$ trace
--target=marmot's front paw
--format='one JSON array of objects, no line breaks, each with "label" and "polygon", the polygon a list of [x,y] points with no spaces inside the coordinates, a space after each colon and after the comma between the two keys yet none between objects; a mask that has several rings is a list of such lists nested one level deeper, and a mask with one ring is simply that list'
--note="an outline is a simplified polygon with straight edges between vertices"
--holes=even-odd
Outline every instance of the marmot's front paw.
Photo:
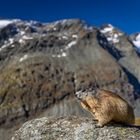
[{"label": "marmot's front paw", "polygon": [[98,122],[95,126],[98,128],[100,128],[104,127],[104,125]]},{"label": "marmot's front paw", "polygon": [[95,123],[95,127],[98,128],[102,128],[103,126],[96,124]]}]

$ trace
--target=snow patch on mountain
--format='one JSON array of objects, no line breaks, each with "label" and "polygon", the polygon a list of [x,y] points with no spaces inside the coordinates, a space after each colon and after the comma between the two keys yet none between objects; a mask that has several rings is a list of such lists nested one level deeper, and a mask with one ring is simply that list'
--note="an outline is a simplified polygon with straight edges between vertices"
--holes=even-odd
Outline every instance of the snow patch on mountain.
[{"label": "snow patch on mountain", "polygon": [[28,55],[26,54],[18,60],[20,61],[18,62],[21,62],[27,59],[28,57]]},{"label": "snow patch on mountain", "polygon": [[0,19],[0,28],[3,28],[10,24],[15,23],[22,20],[17,19],[10,20],[4,19]]},{"label": "snow patch on mountain", "polygon": [[137,34],[135,38],[134,37],[134,41],[133,39],[132,42],[134,45],[138,50],[140,53],[140,33],[138,34]]},{"label": "snow patch on mountain", "polygon": [[34,38],[29,36],[24,35],[22,38],[25,40],[32,40]]},{"label": "snow patch on mountain", "polygon": [[124,34],[120,32],[114,27],[110,24],[108,24],[106,25],[100,29],[100,32],[106,36],[107,41],[111,43],[112,44],[119,43],[120,39],[119,41],[119,37],[123,35]]},{"label": "snow patch on mountain", "polygon": [[0,20],[0,28],[2,28],[14,22],[11,20]]},{"label": "snow patch on mountain", "polygon": [[108,24],[108,26],[100,30],[101,33],[105,33],[112,32],[112,30],[115,28],[110,24]]},{"label": "snow patch on mountain", "polygon": [[58,57],[56,58],[66,57],[67,56],[66,52],[62,52],[61,54],[53,54],[52,57]]},{"label": "snow patch on mountain", "polygon": [[9,40],[5,40],[3,45],[1,46],[0,47],[0,51],[1,51],[6,48],[10,46],[10,47],[14,47],[13,42],[14,44],[14,39],[12,38],[7,39]]},{"label": "snow patch on mountain", "polygon": [[24,43],[28,40],[32,40],[33,38],[33,37],[25,35],[24,35],[19,39],[19,43],[24,44],[26,44]]},{"label": "snow patch on mountain", "polygon": [[20,34],[23,35],[27,32],[24,31],[20,31]]},{"label": "snow patch on mountain", "polygon": [[68,39],[68,37],[66,36],[62,36],[63,39]]},{"label": "snow patch on mountain", "polygon": [[110,42],[114,43],[118,43],[119,42],[119,38],[117,37],[120,37],[116,34],[112,34],[111,36],[107,37],[107,40]]},{"label": "snow patch on mountain", "polygon": [[77,41],[75,40],[73,41],[71,41],[68,45],[67,43],[66,49],[68,49],[77,44]]},{"label": "snow patch on mountain", "polygon": [[0,47],[0,51],[1,51],[8,46],[4,44],[4,45]]},{"label": "snow patch on mountain", "polygon": [[58,54],[53,54],[52,57],[58,57],[56,58],[66,57],[68,52],[67,53],[68,49],[69,49],[73,46],[77,44],[77,40],[72,40],[74,41],[69,42],[65,47],[64,49],[60,49],[60,53]]},{"label": "snow patch on mountain", "polygon": [[76,39],[79,37],[75,34],[73,34],[72,37]]}]

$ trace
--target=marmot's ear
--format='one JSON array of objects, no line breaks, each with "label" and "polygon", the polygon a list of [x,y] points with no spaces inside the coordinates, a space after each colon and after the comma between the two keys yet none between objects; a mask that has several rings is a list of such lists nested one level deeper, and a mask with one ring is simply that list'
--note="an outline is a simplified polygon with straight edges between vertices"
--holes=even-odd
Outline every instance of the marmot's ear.
[{"label": "marmot's ear", "polygon": [[[95,87],[91,89],[89,89],[89,93],[91,93],[92,96],[96,96],[99,90],[100,89]],[[91,94],[89,94],[89,95],[90,95]]]},{"label": "marmot's ear", "polygon": [[97,84],[95,84],[88,90],[92,91],[96,91],[100,89],[100,86]]}]

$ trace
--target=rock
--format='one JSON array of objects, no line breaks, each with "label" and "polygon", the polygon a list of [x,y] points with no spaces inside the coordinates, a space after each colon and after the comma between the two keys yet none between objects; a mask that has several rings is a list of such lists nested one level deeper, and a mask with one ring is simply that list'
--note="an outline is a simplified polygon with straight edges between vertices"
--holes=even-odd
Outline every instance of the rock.
[{"label": "rock", "polygon": [[15,132],[15,133],[12,138],[12,140],[25,140],[29,139],[44,140],[86,140],[84,139],[91,140],[117,140],[115,139],[122,140],[140,140],[140,128],[133,126],[135,127],[121,125],[117,124],[110,124],[101,128],[97,127],[95,122],[92,119],[80,117],[77,117],[72,116],[70,117],[62,118],[64,117],[56,118],[50,118],[44,117],[29,121],[23,124],[21,128]]}]

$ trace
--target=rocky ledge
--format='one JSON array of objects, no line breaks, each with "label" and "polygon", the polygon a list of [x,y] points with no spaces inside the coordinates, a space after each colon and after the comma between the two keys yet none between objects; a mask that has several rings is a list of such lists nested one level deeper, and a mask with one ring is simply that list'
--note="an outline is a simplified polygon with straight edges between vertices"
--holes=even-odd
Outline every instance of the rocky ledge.
[{"label": "rocky ledge", "polygon": [[70,117],[62,118],[64,117],[56,118],[49,118],[45,117],[29,121],[23,124],[21,128],[17,131],[15,133],[13,137],[12,136],[12,140],[60,140],[140,140],[140,128],[137,127],[127,126],[116,124],[110,124],[101,128],[95,125],[97,124],[93,121],[94,120],[88,118],[78,117],[72,116],[74,117]]}]

